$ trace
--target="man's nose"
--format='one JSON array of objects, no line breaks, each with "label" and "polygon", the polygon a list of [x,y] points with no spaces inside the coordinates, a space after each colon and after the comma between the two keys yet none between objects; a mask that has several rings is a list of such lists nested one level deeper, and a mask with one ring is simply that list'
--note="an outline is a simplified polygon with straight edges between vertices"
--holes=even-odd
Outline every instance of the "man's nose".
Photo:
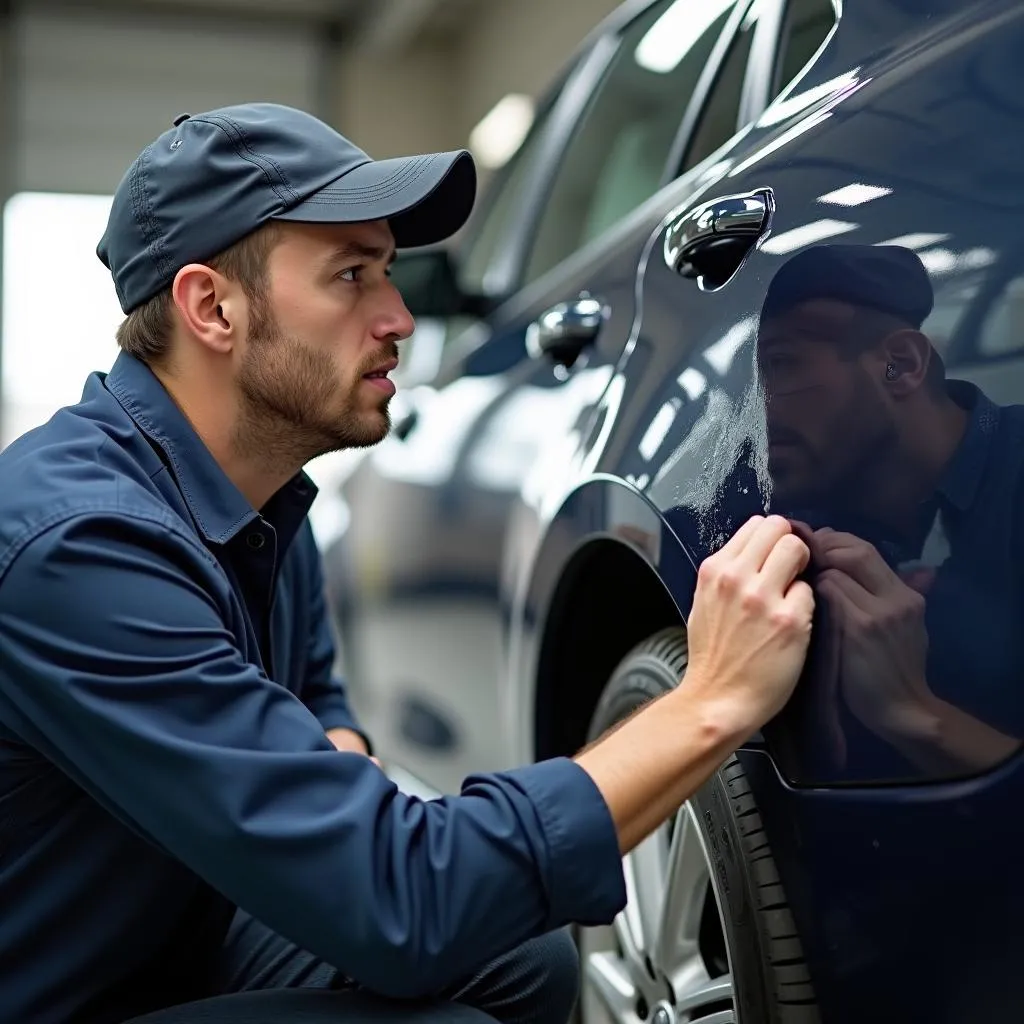
[{"label": "man's nose", "polygon": [[377,322],[377,333],[382,337],[391,337],[400,341],[408,339],[413,333],[415,329],[415,321],[405,304],[397,288],[389,283],[386,303]]}]

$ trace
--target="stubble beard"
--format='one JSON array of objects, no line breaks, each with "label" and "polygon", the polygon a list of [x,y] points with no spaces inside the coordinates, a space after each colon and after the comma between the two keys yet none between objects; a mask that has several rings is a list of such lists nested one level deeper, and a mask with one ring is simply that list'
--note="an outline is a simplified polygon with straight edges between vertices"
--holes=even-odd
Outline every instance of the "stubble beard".
[{"label": "stubble beard", "polygon": [[[391,427],[386,401],[382,399],[379,415],[358,410],[353,393],[343,394],[344,385],[338,381],[336,368],[328,354],[315,350],[297,338],[283,335],[269,310],[254,303],[248,350],[238,380],[240,399],[239,421],[235,434],[235,448],[243,457],[260,459],[270,466],[300,466],[319,456],[346,449],[371,447],[383,440]],[[357,376],[353,387],[358,387],[361,379]]]},{"label": "stubble beard", "polygon": [[773,492],[781,505],[788,509],[818,507],[869,514],[872,494],[877,490],[877,476],[885,474],[899,443],[899,435],[890,411],[878,396],[866,371],[862,371],[857,390],[850,400],[841,422],[846,426],[835,436],[836,449],[822,453],[810,448],[804,450],[805,465],[797,481],[787,481],[782,474]]}]

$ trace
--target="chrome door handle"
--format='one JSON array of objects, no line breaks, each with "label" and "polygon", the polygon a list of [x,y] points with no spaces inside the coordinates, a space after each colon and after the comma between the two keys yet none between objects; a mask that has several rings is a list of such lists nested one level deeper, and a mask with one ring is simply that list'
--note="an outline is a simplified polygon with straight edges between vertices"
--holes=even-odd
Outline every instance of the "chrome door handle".
[{"label": "chrome door handle", "polygon": [[532,359],[546,357],[563,366],[570,367],[586,347],[594,342],[607,315],[607,310],[599,300],[584,294],[576,299],[553,306],[531,323],[526,333],[526,348]]},{"label": "chrome door handle", "polygon": [[746,194],[717,198],[683,214],[672,222],[666,231],[664,243],[664,259],[669,268],[682,276],[696,278],[705,287],[719,287],[731,277],[749,251],[769,228],[775,207],[774,194],[770,188],[761,188]]}]

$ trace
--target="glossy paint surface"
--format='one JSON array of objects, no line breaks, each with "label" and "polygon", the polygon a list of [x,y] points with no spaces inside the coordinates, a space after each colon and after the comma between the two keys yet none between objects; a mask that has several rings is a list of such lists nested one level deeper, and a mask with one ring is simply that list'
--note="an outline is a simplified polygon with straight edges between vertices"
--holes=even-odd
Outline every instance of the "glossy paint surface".
[{"label": "glossy paint surface", "polygon": [[[639,579],[647,579],[682,619],[692,598],[696,565],[751,513],[778,510],[800,521],[812,540],[819,613],[812,656],[793,702],[743,754],[809,957],[825,1021],[1017,1019],[1024,1010],[1022,910],[1015,810],[1024,798],[1024,515],[1024,131],[1024,9],[1008,0],[968,4],[923,0],[875,0],[847,6],[824,48],[806,72],[713,157],[666,184],[620,224],[509,300],[458,349],[424,395],[418,424],[404,441],[392,439],[366,459],[345,488],[353,525],[333,553],[334,597],[363,707],[384,751],[439,789],[454,789],[466,770],[496,768],[550,752],[566,704],[544,711],[564,679],[544,682],[549,650],[568,632],[565,608],[592,605],[593,590],[626,621]],[[746,252],[704,258],[717,271],[702,283],[679,273],[664,244],[680,221],[756,193],[771,195],[769,218]],[[528,355],[524,339],[532,321],[585,292],[607,311],[596,341],[568,371]],[[626,551],[638,575],[578,574],[583,558],[610,545]],[[753,47],[770,66],[773,52],[763,33]]]}]

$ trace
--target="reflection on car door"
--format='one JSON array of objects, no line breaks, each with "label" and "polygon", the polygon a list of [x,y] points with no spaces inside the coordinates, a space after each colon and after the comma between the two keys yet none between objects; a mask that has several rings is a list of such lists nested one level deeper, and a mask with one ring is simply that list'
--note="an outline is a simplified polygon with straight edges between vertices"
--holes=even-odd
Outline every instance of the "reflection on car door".
[{"label": "reflection on car door", "polygon": [[[1017,755],[1024,737],[1024,646],[1018,626],[1024,613],[1024,306],[1021,301],[1024,255],[1018,236],[1024,151],[1019,130],[1021,72],[1014,62],[1024,40],[1021,8],[995,3],[962,34],[947,24],[948,47],[922,47],[912,72],[842,63],[842,48],[826,48],[811,74],[768,110],[753,131],[759,141],[692,204],[685,202],[663,223],[644,273],[637,373],[626,372],[632,397],[646,387],[645,416],[605,458],[605,467],[642,486],[698,560],[721,544],[750,513],[775,509],[806,524],[815,554],[809,574],[817,589],[819,613],[809,667],[793,702],[765,734],[767,749],[781,774],[796,785],[861,787],[930,782],[1012,778],[993,771]],[[902,859],[885,894],[870,890],[874,873],[816,861],[813,839],[800,832],[801,856],[816,868],[808,899],[818,920],[844,921],[844,935],[884,936],[893,922],[913,918],[921,934],[942,933],[945,909],[925,909],[934,892],[958,893],[987,855],[966,829],[944,850],[942,870],[922,869],[936,854],[915,839],[913,822],[929,820],[910,798],[875,796],[859,803],[840,801],[829,823],[835,848],[871,852],[868,837],[880,835]],[[728,196],[746,196],[768,189],[776,202],[769,230],[725,287],[713,291],[678,273],[665,240],[676,224]],[[952,1019],[945,997],[896,996],[907,976],[934,971],[935,950],[896,950],[866,958],[877,991],[891,992],[890,1014]],[[973,897],[957,902],[956,913],[975,922],[992,957],[1019,956],[1019,934],[1010,911]],[[946,813],[980,821],[970,809],[973,787],[946,792]],[[848,989],[849,1003],[830,1008],[836,1020],[858,1020],[874,1011]],[[844,976],[854,943],[819,968],[834,979]],[[979,990],[951,981],[938,987],[957,994],[960,1014]],[[795,28],[780,50],[775,68],[808,42]],[[676,411],[651,434],[657,411],[672,401]]]}]

